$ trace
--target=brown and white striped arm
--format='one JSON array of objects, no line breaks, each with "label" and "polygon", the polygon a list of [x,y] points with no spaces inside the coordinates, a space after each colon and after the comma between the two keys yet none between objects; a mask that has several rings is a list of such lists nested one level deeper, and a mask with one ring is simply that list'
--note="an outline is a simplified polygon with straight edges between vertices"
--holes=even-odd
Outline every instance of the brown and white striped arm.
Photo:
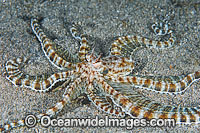
[{"label": "brown and white striped arm", "polygon": [[92,84],[89,84],[88,88],[87,86],[87,91],[89,94],[89,98],[96,107],[102,111],[108,114],[114,115],[117,116],[124,117],[125,115],[125,114],[122,110],[118,109],[116,108],[118,107],[115,107],[109,102],[108,101],[105,97],[106,96],[99,96],[93,93],[95,92],[91,91],[94,89]]},{"label": "brown and white striped arm", "polygon": [[132,51],[138,47],[145,47],[159,49],[169,48],[173,46],[175,41],[175,37],[173,36],[172,32],[168,34],[170,34],[170,38],[166,41],[159,41],[153,40],[143,37],[135,35],[131,35],[125,36],[120,37],[112,43],[111,50],[110,54],[113,55],[121,55],[122,53],[123,52]]},{"label": "brown and white striped arm", "polygon": [[[43,113],[36,115],[37,123],[39,123],[41,119],[42,116],[48,116],[52,117],[54,116],[63,109],[64,106],[68,103],[70,103],[71,99],[71,95],[77,91],[76,88],[82,81],[80,78],[77,78],[74,82],[69,85],[69,87],[67,87],[63,96],[63,99],[57,103],[56,104],[56,105],[49,109],[44,113]],[[15,122],[8,123],[2,126],[0,126],[0,132],[6,132],[12,130],[14,128],[19,128],[25,126],[26,126],[25,123],[25,119],[21,119],[23,120],[19,120]]]},{"label": "brown and white striped arm", "polygon": [[106,66],[106,67],[108,71],[109,72],[105,75],[124,75],[124,76],[129,74],[130,73],[131,73],[134,68],[134,60],[133,62],[132,58],[124,57],[112,56],[108,56],[110,57],[105,57],[102,62],[103,62],[103,65]]},{"label": "brown and white striped arm", "polygon": [[125,95],[127,94],[120,93],[120,91],[115,89],[105,82],[103,79],[99,78],[98,82],[102,85],[103,89],[103,90],[106,94],[110,95],[114,103],[118,106],[122,108],[122,112],[123,111],[131,116],[131,117],[136,118],[144,118],[148,120],[155,119],[175,119],[176,124],[183,124],[181,123],[190,124],[194,123],[196,124],[200,123],[200,107],[189,107],[169,106],[164,106],[160,104],[148,99],[134,91],[132,97]]},{"label": "brown and white striped arm", "polygon": [[76,27],[78,25],[74,24],[73,23],[72,29],[71,27],[70,31],[73,37],[79,41],[80,41],[79,56],[79,57],[81,61],[85,61],[86,57],[86,54],[88,54],[88,52],[90,49],[89,44],[88,46],[88,42],[86,38],[86,35],[82,34],[79,36],[78,35],[78,31]]},{"label": "brown and white striped arm", "polygon": [[130,84],[134,87],[138,87],[144,89],[146,89],[161,93],[176,94],[185,92],[186,89],[193,83],[200,80],[200,71],[199,71],[192,73],[185,76],[182,80],[178,81],[173,81],[169,82],[167,81],[163,81],[155,80],[147,78],[135,76],[119,76],[121,75],[113,76],[105,76],[106,79],[111,81],[114,82],[125,84]]},{"label": "brown and white striped arm", "polygon": [[45,55],[52,64],[59,69],[70,68],[71,68],[75,65],[73,64],[69,62],[68,62],[58,55],[53,48],[53,44],[51,40],[47,38],[47,37],[43,31],[39,26],[38,21],[37,19],[31,19],[31,26],[33,31],[37,37],[40,42],[42,49]]},{"label": "brown and white striped arm", "polygon": [[70,78],[71,75],[74,74],[74,69],[73,71],[69,71],[56,73],[52,75],[45,79],[38,79],[37,76],[32,76],[26,75],[18,68],[27,60],[24,58],[18,58],[16,59],[15,59],[7,61],[6,65],[7,79],[13,83],[15,85],[21,87],[25,87],[35,91],[44,92],[45,92],[51,89],[54,84],[60,81],[63,81],[69,78]]},{"label": "brown and white striped arm", "polygon": [[168,48],[173,46],[176,39],[175,38],[173,35],[173,32],[170,28],[169,30],[168,24],[169,26],[168,20],[165,19],[163,22],[157,23],[159,22],[154,23],[151,27],[155,34],[161,36],[168,35],[166,34],[170,35],[169,39],[166,41],[158,41],[146,38],[141,36],[133,35],[129,35],[120,37],[113,42],[112,45],[110,54],[112,55],[116,55],[127,54],[127,52],[133,51],[133,50],[138,48],[139,47],[145,47],[150,48],[161,49]]}]

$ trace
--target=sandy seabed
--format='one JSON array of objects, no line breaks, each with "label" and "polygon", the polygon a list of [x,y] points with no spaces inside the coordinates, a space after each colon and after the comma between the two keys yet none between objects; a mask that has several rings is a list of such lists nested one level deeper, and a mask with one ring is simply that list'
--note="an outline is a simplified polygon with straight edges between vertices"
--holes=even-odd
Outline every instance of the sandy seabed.
[{"label": "sandy seabed", "polygon": [[[51,65],[45,57],[41,49],[40,44],[31,30],[30,23],[30,18],[35,17],[44,18],[41,22],[42,27],[47,35],[57,44],[61,45],[65,49],[75,49],[78,42],[74,40],[70,34],[69,30],[71,22],[82,22],[81,29],[89,38],[89,42],[92,48],[95,48],[95,53],[103,53],[103,56],[107,56],[112,42],[116,37],[126,35],[139,35],[154,39],[160,39],[154,34],[150,28],[151,24],[157,21],[167,14],[171,14],[170,21],[170,28],[173,30],[177,40],[174,47],[164,50],[146,49],[148,48],[140,49],[134,54],[134,58],[142,61],[144,67],[136,72],[142,75],[180,75],[200,70],[200,25],[200,2],[187,0],[162,0],[164,1],[154,0],[150,1],[146,0],[118,0],[114,1],[98,0],[86,0],[82,1],[74,0],[41,0],[37,1],[19,0],[0,0],[0,68],[1,72],[0,85],[0,124],[14,120],[22,119],[26,114],[33,113],[44,112],[62,98],[63,90],[55,92],[43,93],[37,93],[25,88],[19,88],[13,85],[6,79],[5,73],[5,64],[7,60],[17,57],[30,57],[30,61],[24,68],[25,72],[31,75],[38,75],[46,73],[51,74],[58,71],[55,67]],[[25,127],[18,129],[12,130],[12,132],[86,132],[199,132],[199,125],[178,125],[172,128],[162,127],[134,127],[131,131],[125,128],[115,127],[110,127],[92,128],[94,127],[80,128],[76,127],[66,128],[53,127],[45,128],[38,124],[36,127],[30,129]],[[145,90],[138,90],[144,95],[155,101],[160,102],[166,105],[199,106],[200,83],[196,81],[184,94],[174,96],[156,93]],[[94,118],[97,116],[104,118],[107,114],[97,110],[95,106],[91,104],[83,105],[79,103],[73,103],[64,108],[58,115],[58,117],[65,118],[80,118],[89,117]]]}]

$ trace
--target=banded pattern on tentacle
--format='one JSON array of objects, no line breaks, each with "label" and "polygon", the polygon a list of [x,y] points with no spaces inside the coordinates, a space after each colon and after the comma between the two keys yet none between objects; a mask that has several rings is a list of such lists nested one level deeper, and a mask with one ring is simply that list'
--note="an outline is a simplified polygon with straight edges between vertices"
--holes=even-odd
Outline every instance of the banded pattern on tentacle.
[{"label": "banded pattern on tentacle", "polygon": [[42,79],[37,78],[37,76],[33,76],[25,75],[20,68],[26,61],[26,58],[19,58],[15,59],[7,61],[6,65],[7,79],[13,83],[15,85],[21,87],[26,87],[31,89],[35,91],[44,92],[45,92],[51,89],[54,84],[60,81],[63,81],[70,77],[73,73],[74,75],[74,70],[70,71],[56,73],[52,75],[45,79],[41,78]]},{"label": "banded pattern on tentacle", "polygon": [[80,41],[79,56],[79,57],[81,61],[85,61],[86,57],[86,53],[87,55],[89,50],[90,50],[87,39],[86,40],[86,35],[82,34],[79,36],[78,35],[78,31],[76,27],[77,27],[77,24],[73,24],[72,29],[71,27],[70,31],[73,37],[79,41]]},{"label": "banded pattern on tentacle", "polygon": [[77,87],[81,84],[82,81],[83,83],[83,79],[80,77],[78,78],[76,78],[76,80],[70,84],[66,89],[65,87],[65,93],[63,94],[63,98],[60,102],[56,103],[57,104],[53,107],[47,110],[45,114],[43,114],[37,115],[41,117],[41,115],[47,115],[51,117],[53,117],[57,113],[62,110],[62,109],[66,103],[71,101],[72,99],[72,95],[77,91]]},{"label": "banded pattern on tentacle", "polygon": [[[122,108],[122,110],[134,118],[144,118],[148,120],[161,118],[159,119],[175,119],[177,124],[186,123],[184,124],[200,123],[200,107],[189,107],[169,106],[164,106],[159,103],[157,103],[148,99],[143,96],[142,96],[135,91],[133,91],[129,94],[120,93],[120,89],[115,89],[108,84],[102,79],[101,78],[97,81],[101,84],[102,84],[103,90],[106,94],[110,95],[116,105]],[[125,88],[120,88],[123,89]]]},{"label": "banded pattern on tentacle", "polygon": [[[81,78],[77,78],[74,82],[69,85],[65,90],[66,90],[63,96],[63,99],[60,101],[56,103],[56,105],[49,109],[44,113],[43,113],[36,115],[37,123],[39,123],[42,116],[46,116],[47,115],[51,117],[55,116],[56,114],[62,110],[65,105],[71,101],[71,94],[72,96],[74,92],[75,94],[76,88],[80,83],[81,81],[82,83],[82,79]],[[20,121],[13,122],[6,124],[2,127],[0,125],[0,132],[12,130],[14,128],[21,127],[25,126],[25,122],[24,120],[26,119],[21,119],[23,120],[18,120]]]},{"label": "banded pattern on tentacle", "polygon": [[122,51],[132,51],[138,47],[144,46],[145,47],[153,48],[158,49],[162,49],[172,47],[174,45],[175,39],[171,32],[170,34],[170,38],[166,41],[157,41],[149,39],[148,39],[144,37],[133,35],[131,35],[120,37],[112,43],[111,54],[114,55],[121,55],[122,53]]},{"label": "banded pattern on tentacle", "polygon": [[[165,35],[173,32],[171,31],[173,30],[169,29],[168,24],[167,22],[163,23],[163,22],[158,23],[157,21],[156,23],[154,23],[151,27],[155,34],[158,35]],[[164,29],[161,29],[162,28]]]},{"label": "banded pattern on tentacle", "polygon": [[[153,40],[143,37],[135,35],[129,35],[120,37],[113,42],[112,45],[110,54],[113,55],[121,55],[123,53],[125,55],[126,55],[128,51],[132,51],[137,48],[142,46],[145,47],[151,48],[160,49],[168,48],[173,46],[176,39],[175,38],[173,35],[173,31],[168,28],[168,24],[156,23],[152,25],[152,28],[155,34],[160,35],[164,35],[169,34],[170,36],[168,40],[166,41],[159,41]],[[163,27],[164,24],[164,29],[162,30],[161,31],[160,27]]]},{"label": "banded pattern on tentacle", "polygon": [[107,101],[109,100],[106,100],[105,96],[99,96],[95,94],[94,95],[93,89],[94,89],[92,84],[89,84],[87,88],[87,92],[89,93],[89,98],[96,107],[104,112],[108,113],[109,114],[118,116],[123,117],[125,116],[125,111],[124,113],[121,109],[120,111],[120,108],[115,107],[109,102]]},{"label": "banded pattern on tentacle", "polygon": [[106,66],[107,74],[106,72],[105,76],[114,75],[125,75],[123,76],[130,74],[134,68],[134,62],[130,56],[130,58],[126,57],[110,56],[108,57],[103,58],[102,64],[105,66]]},{"label": "banded pattern on tentacle", "polygon": [[71,68],[75,65],[73,64],[69,62],[68,62],[62,58],[57,54],[53,48],[53,44],[51,40],[47,38],[45,34],[41,28],[39,26],[37,19],[31,19],[31,26],[33,31],[37,37],[41,44],[42,48],[43,51],[45,55],[51,63],[59,69],[70,68]]},{"label": "banded pattern on tentacle", "polygon": [[162,93],[176,94],[184,92],[191,84],[198,80],[200,80],[200,71],[199,71],[192,73],[185,76],[182,80],[178,81],[166,82],[168,81],[158,81],[148,78],[144,78],[136,76],[119,76],[121,75],[113,76],[105,76],[104,78],[108,79],[106,80],[112,80],[110,81],[124,84],[130,84],[134,86],[132,87],[138,87],[143,89],[143,88],[154,91]]}]

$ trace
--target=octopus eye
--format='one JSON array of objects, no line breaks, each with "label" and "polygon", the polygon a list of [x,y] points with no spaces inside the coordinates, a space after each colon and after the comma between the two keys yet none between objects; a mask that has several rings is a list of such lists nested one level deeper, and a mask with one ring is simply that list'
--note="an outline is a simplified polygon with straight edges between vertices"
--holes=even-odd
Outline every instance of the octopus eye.
[{"label": "octopus eye", "polygon": [[105,70],[101,73],[104,74],[104,75],[108,73],[108,69]]}]

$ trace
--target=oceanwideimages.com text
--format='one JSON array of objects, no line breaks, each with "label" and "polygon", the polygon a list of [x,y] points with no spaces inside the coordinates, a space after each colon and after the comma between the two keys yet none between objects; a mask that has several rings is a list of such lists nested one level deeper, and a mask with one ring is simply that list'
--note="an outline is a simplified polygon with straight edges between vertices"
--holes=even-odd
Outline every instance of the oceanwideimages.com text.
[{"label": "oceanwideimages.com text", "polygon": [[[135,127],[149,127],[147,126],[156,127],[174,127],[176,122],[175,121],[174,119],[152,119],[148,121],[149,120],[143,119],[135,119],[131,118],[127,119],[111,118],[107,116],[104,117],[106,118],[100,118],[97,116],[94,118],[64,118],[66,119],[59,118],[55,118],[53,119],[48,116],[43,116],[40,120],[40,124],[44,127],[50,127],[48,126],[57,127],[123,127],[130,130],[131,129],[132,129]],[[25,120],[25,123],[28,127],[32,127],[36,125],[36,117],[33,115],[28,115]]]}]

